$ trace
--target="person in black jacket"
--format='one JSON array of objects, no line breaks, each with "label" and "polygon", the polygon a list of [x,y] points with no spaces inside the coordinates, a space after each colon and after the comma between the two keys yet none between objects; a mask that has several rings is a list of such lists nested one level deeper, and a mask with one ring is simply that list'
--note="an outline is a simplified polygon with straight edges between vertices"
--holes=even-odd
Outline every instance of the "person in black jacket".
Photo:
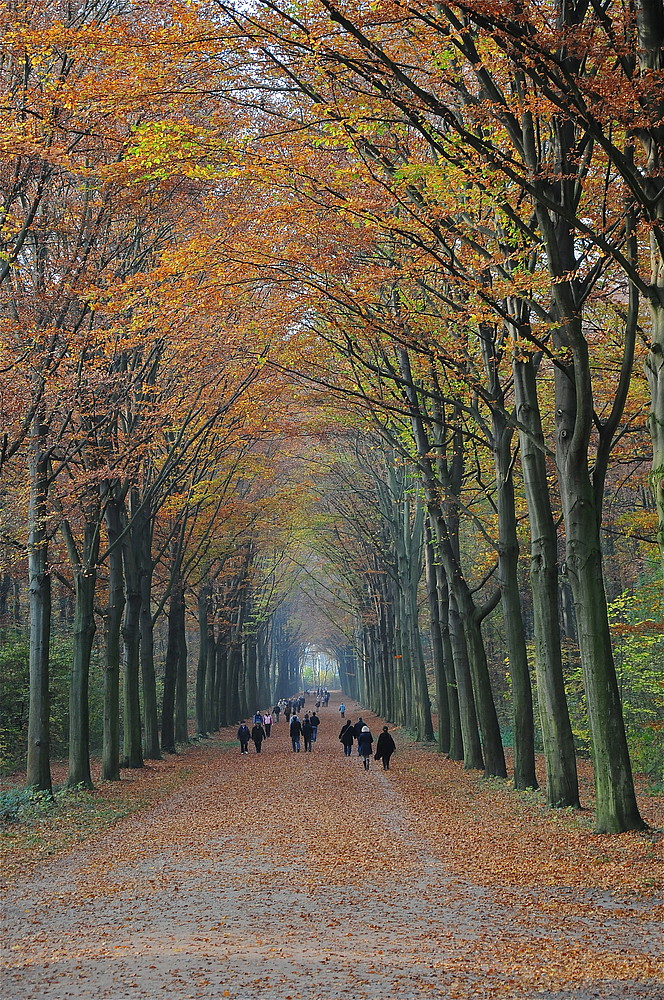
[{"label": "person in black jacket", "polygon": [[363,760],[364,770],[369,771],[370,761],[372,753],[373,738],[368,726],[364,725],[358,737],[358,751]]},{"label": "person in black jacket", "polygon": [[301,725],[304,744],[304,752],[312,752],[312,725],[308,714],[307,712]]},{"label": "person in black jacket", "polygon": [[344,750],[344,756],[351,756],[353,742],[355,737],[352,720],[348,719],[344,724],[339,735],[339,739],[342,743]]},{"label": "person in black jacket", "polygon": [[237,737],[240,743],[241,754],[248,753],[248,744],[250,737],[250,731],[244,720],[242,720],[237,732]]},{"label": "person in black jacket", "polygon": [[355,739],[358,740],[358,755],[360,754],[359,743],[359,737],[362,730],[365,724],[363,718],[360,716],[358,720],[353,727]]},{"label": "person in black jacket", "polygon": [[261,753],[262,742],[266,737],[265,730],[261,724],[256,723],[253,726],[251,733],[251,738],[255,745],[256,751],[257,753]]},{"label": "person in black jacket", "polygon": [[293,752],[300,752],[300,741],[302,733],[302,726],[296,714],[290,717],[289,732],[292,743]]},{"label": "person in black jacket", "polygon": [[312,742],[316,742],[317,738],[317,734],[318,728],[320,724],[320,719],[315,711],[311,716],[310,720],[312,728]]},{"label": "person in black jacket", "polygon": [[375,760],[382,760],[384,770],[388,770],[390,758],[396,749],[396,745],[388,730],[388,726],[383,726],[382,732],[379,736],[376,747]]}]

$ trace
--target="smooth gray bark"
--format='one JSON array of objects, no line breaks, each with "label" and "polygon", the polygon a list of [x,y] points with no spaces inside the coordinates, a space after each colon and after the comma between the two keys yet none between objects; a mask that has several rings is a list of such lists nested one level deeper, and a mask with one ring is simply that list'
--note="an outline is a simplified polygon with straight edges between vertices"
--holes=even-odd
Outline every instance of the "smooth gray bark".
[{"label": "smooth gray bark", "polygon": [[49,654],[51,619],[51,578],[48,563],[48,538],[45,521],[48,496],[48,459],[45,440],[47,429],[39,415],[36,416],[30,444],[29,461],[30,493],[28,516],[29,531],[28,546],[29,601],[30,613],[30,659],[29,666],[30,684],[26,788],[52,793],[52,783],[50,765],[50,737]]}]

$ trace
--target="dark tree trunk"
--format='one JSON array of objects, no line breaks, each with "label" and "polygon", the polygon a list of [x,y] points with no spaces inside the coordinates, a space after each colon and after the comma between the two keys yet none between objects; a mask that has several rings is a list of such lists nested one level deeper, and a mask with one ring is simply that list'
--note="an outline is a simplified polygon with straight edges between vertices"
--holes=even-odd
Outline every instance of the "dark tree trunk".
[{"label": "dark tree trunk", "polygon": [[[460,703],[450,625],[450,595],[444,568],[437,557],[434,562],[439,608],[439,616],[448,702],[450,714],[450,747],[448,756],[453,760],[464,761],[464,743],[460,713]],[[474,701],[472,697],[472,685],[469,685],[470,696],[473,707],[472,718],[468,723],[474,733],[474,738],[480,747],[474,708]],[[433,537],[429,529],[429,535],[433,543]],[[432,550],[435,557],[435,545]],[[482,760],[480,767],[484,766]]]},{"label": "dark tree trunk", "polygon": [[[139,513],[134,513],[135,521],[132,536],[135,540],[136,557],[139,577],[139,589],[141,598],[139,624],[140,628],[140,668],[143,698],[143,713],[144,731],[143,738],[145,759],[161,759],[159,739],[159,714],[154,661],[154,628],[152,614],[152,583],[154,567],[152,556],[152,516],[146,508]],[[138,504],[138,499],[132,496],[132,502],[134,509]]]},{"label": "dark tree trunk", "polygon": [[444,653],[440,614],[440,607],[435,566],[435,554],[429,525],[427,528],[425,547],[425,564],[427,595],[429,611],[432,656],[436,686],[436,697],[438,712],[438,748],[441,753],[449,754],[451,746],[451,715],[447,684],[447,672],[444,660]]},{"label": "dark tree trunk", "polygon": [[89,683],[90,663],[96,629],[94,610],[99,542],[99,522],[95,520],[85,522],[82,558],[73,568],[75,587],[75,613],[73,633],[73,651],[69,703],[69,756],[67,785],[93,788],[90,768],[89,745]]},{"label": "dark tree trunk", "polygon": [[48,538],[45,526],[46,508],[48,496],[48,460],[45,443],[47,429],[37,415],[30,445],[29,466],[30,481],[28,559],[30,614],[30,660],[29,664],[30,688],[26,786],[37,791],[53,792],[50,766],[50,731],[49,654],[51,619],[51,579],[48,563]]},{"label": "dark tree trunk", "polygon": [[122,549],[119,540],[122,529],[120,507],[112,497],[106,503],[105,518],[109,551],[109,570],[108,601],[105,618],[104,718],[102,760],[102,779],[114,781],[120,780],[120,700],[121,624],[125,603]]},{"label": "dark tree trunk", "polygon": [[551,510],[543,436],[537,396],[534,362],[531,358],[525,361],[518,359],[513,362],[516,410],[520,428],[520,447],[524,486],[529,515],[531,542],[531,582],[537,687],[547,779],[546,787],[547,801],[550,807],[579,807],[579,797],[575,750],[564,685],[558,606],[557,536]]},{"label": "dark tree trunk", "polygon": [[211,600],[211,587],[208,583],[201,587],[198,598],[199,650],[197,667],[195,696],[196,706],[196,724],[198,735],[208,736],[208,726],[209,714],[206,710],[206,676],[208,668],[210,628],[209,615]]},{"label": "dark tree trunk", "polygon": [[176,743],[187,743],[189,738],[188,729],[188,671],[187,666],[188,654],[186,638],[186,608],[184,591],[182,588],[178,605],[178,612],[180,617],[178,629],[178,660],[176,682],[176,698],[175,729]]},{"label": "dark tree trunk", "polygon": [[518,575],[519,552],[512,468],[511,444],[512,432],[507,426],[504,413],[500,410],[493,410],[494,448],[497,488],[496,498],[498,513],[499,578],[512,686],[512,713],[514,732],[514,787],[518,790],[538,787],[535,771],[534,721],[532,691],[522,614]]},{"label": "dark tree trunk", "polygon": [[178,631],[180,626],[181,616],[178,605],[181,599],[181,589],[177,586],[173,586],[171,593],[168,616],[168,625],[167,646],[164,667],[164,680],[162,710],[161,743],[162,751],[169,753],[176,753],[175,722],[175,705],[178,661],[179,657],[179,640]]},{"label": "dark tree trunk", "polygon": [[124,685],[124,765],[129,768],[143,768],[140,695],[140,621],[141,597],[138,568],[130,531],[124,537],[122,547],[123,561],[126,585],[126,601],[124,621],[122,631],[124,643],[125,664]]}]

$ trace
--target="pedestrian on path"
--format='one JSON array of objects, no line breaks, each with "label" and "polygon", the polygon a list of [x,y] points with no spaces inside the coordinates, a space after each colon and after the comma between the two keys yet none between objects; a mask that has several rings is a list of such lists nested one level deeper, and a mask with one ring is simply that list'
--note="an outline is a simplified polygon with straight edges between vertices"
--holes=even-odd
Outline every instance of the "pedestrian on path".
[{"label": "pedestrian on path", "polygon": [[251,733],[251,738],[255,745],[256,751],[257,753],[261,753],[262,744],[266,736],[264,728],[263,728],[262,724],[257,723],[253,725]]},{"label": "pedestrian on path", "polygon": [[363,718],[360,716],[358,720],[354,725],[354,731],[355,739],[358,740],[358,755],[360,754],[359,745],[359,737],[362,730],[365,724]]},{"label": "pedestrian on path", "polygon": [[269,711],[264,714],[263,720],[263,725],[265,730],[265,734],[266,738],[270,737],[272,722],[272,716]]},{"label": "pedestrian on path", "polygon": [[316,742],[317,738],[317,734],[318,728],[320,724],[320,719],[315,712],[311,715],[310,719],[312,730],[312,742]]},{"label": "pedestrian on path", "polygon": [[340,714],[341,719],[345,719],[345,715],[346,707],[343,701],[340,705],[338,710]]},{"label": "pedestrian on path", "polygon": [[364,725],[358,737],[358,751],[363,760],[364,770],[369,771],[370,761],[372,753],[373,738],[368,726]]},{"label": "pedestrian on path", "polygon": [[293,752],[300,752],[301,746],[300,742],[302,734],[302,726],[296,714],[290,717],[289,732],[292,744]]},{"label": "pedestrian on path", "polygon": [[384,771],[389,769],[389,762],[392,755],[396,749],[396,745],[394,740],[390,734],[387,726],[383,726],[381,734],[379,735],[376,747],[375,760],[382,760],[383,767]]},{"label": "pedestrian on path", "polygon": [[355,736],[354,735],[352,720],[348,719],[344,724],[339,735],[339,739],[342,743],[344,750],[344,756],[350,757]]},{"label": "pedestrian on path", "polygon": [[312,727],[309,715],[310,714],[306,713],[302,725],[302,735],[304,743],[304,752],[312,752]]},{"label": "pedestrian on path", "polygon": [[240,743],[241,754],[248,753],[248,744],[250,737],[250,731],[244,720],[242,720],[237,732],[237,737]]}]

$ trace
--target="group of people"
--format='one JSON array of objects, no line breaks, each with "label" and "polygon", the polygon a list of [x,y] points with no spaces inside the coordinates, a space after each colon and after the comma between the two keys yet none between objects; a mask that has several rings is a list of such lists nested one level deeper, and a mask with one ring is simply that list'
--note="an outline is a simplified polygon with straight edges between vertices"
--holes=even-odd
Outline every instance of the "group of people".
[{"label": "group of people", "polygon": [[[343,746],[344,756],[351,756],[353,744],[357,740],[357,753],[363,760],[364,770],[369,770],[373,747],[373,735],[361,716],[354,725],[349,718],[344,724],[339,735],[339,739]],[[390,759],[397,748],[393,738],[389,732],[388,726],[384,726],[376,744],[376,750],[373,756],[375,760],[382,761],[383,769],[388,771]]]},{"label": "group of people", "polygon": [[289,733],[291,740],[293,752],[300,752],[302,741],[304,744],[304,752],[312,752],[312,744],[316,742],[318,729],[320,725],[320,720],[315,711],[311,715],[306,712],[302,721],[296,713],[290,717],[289,728]]},{"label": "group of people", "polygon": [[[263,712],[258,710],[254,713],[251,730],[245,720],[241,721],[237,733],[241,754],[249,754],[249,741],[254,743],[256,753],[261,753],[263,742],[270,737],[273,723],[279,723],[279,716],[283,712],[288,723],[293,753],[301,752],[303,743],[305,752],[312,752],[312,746],[317,740],[318,729],[321,723],[316,711],[305,713],[302,719],[298,713],[302,711],[306,702],[305,695],[277,703],[271,711]],[[373,752],[374,739],[369,727],[360,716],[354,724],[351,719],[346,719],[339,735],[345,756],[351,757],[353,744],[357,742],[357,753],[362,758],[364,769],[369,771],[371,756],[377,761],[382,761],[383,769],[388,771],[391,757],[397,748],[386,724],[382,729]],[[342,719],[345,719],[345,706],[342,702],[339,709]],[[321,692],[316,692],[318,709]],[[330,692],[324,691],[328,699]]]},{"label": "group of people", "polygon": [[261,753],[263,742],[270,738],[273,723],[278,723],[280,714],[283,710],[289,725],[289,734],[292,744],[293,752],[299,752],[303,741],[305,752],[312,752],[312,744],[316,742],[320,719],[314,710],[311,714],[306,712],[302,720],[294,709],[300,709],[300,700],[304,706],[305,698],[301,698],[285,702],[283,709],[280,702],[272,710],[264,713],[258,710],[254,713],[251,730],[245,720],[241,720],[237,733],[237,738],[240,744],[240,750],[242,754],[249,753],[249,742],[253,742],[257,753]]}]

